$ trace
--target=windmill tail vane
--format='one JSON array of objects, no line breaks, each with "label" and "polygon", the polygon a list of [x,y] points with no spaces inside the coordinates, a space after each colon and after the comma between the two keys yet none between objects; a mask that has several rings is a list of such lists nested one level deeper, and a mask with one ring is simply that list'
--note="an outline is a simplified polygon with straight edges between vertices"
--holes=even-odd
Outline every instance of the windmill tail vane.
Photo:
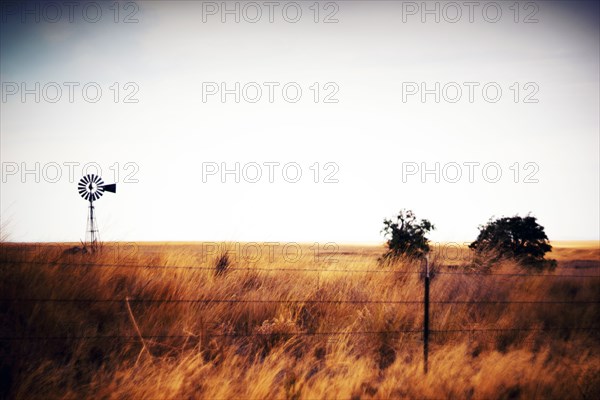
[{"label": "windmill tail vane", "polygon": [[89,205],[87,221],[86,236],[86,246],[88,246],[92,252],[96,251],[98,247],[99,236],[99,232],[97,224],[97,220],[94,214],[94,201],[96,201],[106,192],[116,193],[116,184],[105,184],[101,177],[93,174],[90,174],[82,177],[78,184],[78,192],[83,199],[89,201]]}]

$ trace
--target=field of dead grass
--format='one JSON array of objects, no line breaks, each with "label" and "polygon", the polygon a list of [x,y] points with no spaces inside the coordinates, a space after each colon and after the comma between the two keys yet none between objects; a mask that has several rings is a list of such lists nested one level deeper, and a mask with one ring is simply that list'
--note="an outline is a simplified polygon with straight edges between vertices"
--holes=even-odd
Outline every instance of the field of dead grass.
[{"label": "field of dead grass", "polygon": [[486,275],[462,268],[460,260],[447,260],[441,251],[434,257],[431,290],[431,334],[428,375],[423,374],[422,326],[423,322],[423,282],[419,262],[402,261],[383,266],[376,261],[384,248],[352,246],[332,247],[302,245],[302,252],[284,253],[280,245],[271,251],[236,250],[230,243],[228,260],[220,258],[222,250],[200,244],[106,244],[100,254],[70,254],[67,245],[31,245],[3,243],[0,260],[0,397],[7,398],[264,399],[502,398],[597,398],[600,393],[600,336],[596,328],[600,319],[600,250],[596,247],[555,249],[551,256],[560,260],[557,270],[536,275],[509,261],[498,264]]}]

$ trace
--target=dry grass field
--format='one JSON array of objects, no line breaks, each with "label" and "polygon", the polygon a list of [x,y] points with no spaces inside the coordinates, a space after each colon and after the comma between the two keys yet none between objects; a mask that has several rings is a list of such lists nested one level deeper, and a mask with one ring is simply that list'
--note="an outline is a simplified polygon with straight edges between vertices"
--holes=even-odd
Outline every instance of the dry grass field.
[{"label": "dry grass field", "polygon": [[45,245],[1,244],[0,266],[0,397],[21,399],[86,398],[122,399],[349,399],[430,398],[483,399],[594,399],[600,395],[600,300],[600,247],[593,243],[559,245],[550,256],[560,261],[555,271],[529,272],[511,262],[501,262],[485,275],[466,267],[469,252],[438,248],[432,263],[429,373],[423,373],[423,281],[419,262],[402,261],[381,267],[376,260],[385,249],[372,246],[316,246],[287,247],[259,245],[260,251],[244,245],[242,251],[231,244],[228,261],[212,244],[105,244],[101,254],[69,254],[69,244]]}]

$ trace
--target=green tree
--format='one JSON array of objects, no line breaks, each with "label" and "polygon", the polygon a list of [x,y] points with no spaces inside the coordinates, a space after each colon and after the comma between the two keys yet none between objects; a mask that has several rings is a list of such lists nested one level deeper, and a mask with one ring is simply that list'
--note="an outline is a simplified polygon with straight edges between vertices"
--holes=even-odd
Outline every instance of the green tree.
[{"label": "green tree", "polygon": [[398,214],[395,221],[391,219],[384,219],[384,227],[381,231],[387,240],[388,251],[383,255],[382,259],[387,260],[397,258],[401,256],[416,257],[426,254],[429,250],[429,240],[425,235],[436,228],[431,222],[425,219],[418,221],[412,211],[403,209]]},{"label": "green tree", "polygon": [[475,251],[477,255],[484,255],[492,262],[497,261],[502,258],[510,258],[515,259],[525,266],[542,268],[547,267],[553,268],[556,264],[556,260],[544,260],[545,254],[552,249],[543,226],[539,225],[535,217],[529,215],[525,217],[518,216],[490,219],[487,224],[479,227],[479,234],[477,239],[468,246]]}]

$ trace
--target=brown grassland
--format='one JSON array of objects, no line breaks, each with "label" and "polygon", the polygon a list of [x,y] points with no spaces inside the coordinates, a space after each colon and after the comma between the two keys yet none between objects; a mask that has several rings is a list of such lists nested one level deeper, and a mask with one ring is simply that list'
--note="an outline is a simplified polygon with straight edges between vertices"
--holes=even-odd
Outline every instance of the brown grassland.
[{"label": "brown grassland", "polygon": [[478,273],[466,267],[468,254],[465,248],[459,261],[440,250],[433,256],[431,290],[431,330],[428,374],[423,373],[423,282],[419,263],[405,260],[382,266],[376,260],[385,250],[381,247],[342,246],[335,251],[321,249],[317,258],[309,245],[303,246],[302,257],[284,257],[279,246],[271,253],[262,250],[259,260],[234,250],[226,261],[202,244],[105,244],[102,252],[91,255],[65,252],[69,245],[31,245],[4,243],[0,245],[0,398],[207,399],[386,399],[390,398],[523,399],[592,399],[600,397],[600,335],[597,329],[600,318],[600,249],[597,242],[581,247],[570,245],[555,248],[550,256],[560,261],[555,271],[531,272],[510,261],[498,262],[489,273]]}]

